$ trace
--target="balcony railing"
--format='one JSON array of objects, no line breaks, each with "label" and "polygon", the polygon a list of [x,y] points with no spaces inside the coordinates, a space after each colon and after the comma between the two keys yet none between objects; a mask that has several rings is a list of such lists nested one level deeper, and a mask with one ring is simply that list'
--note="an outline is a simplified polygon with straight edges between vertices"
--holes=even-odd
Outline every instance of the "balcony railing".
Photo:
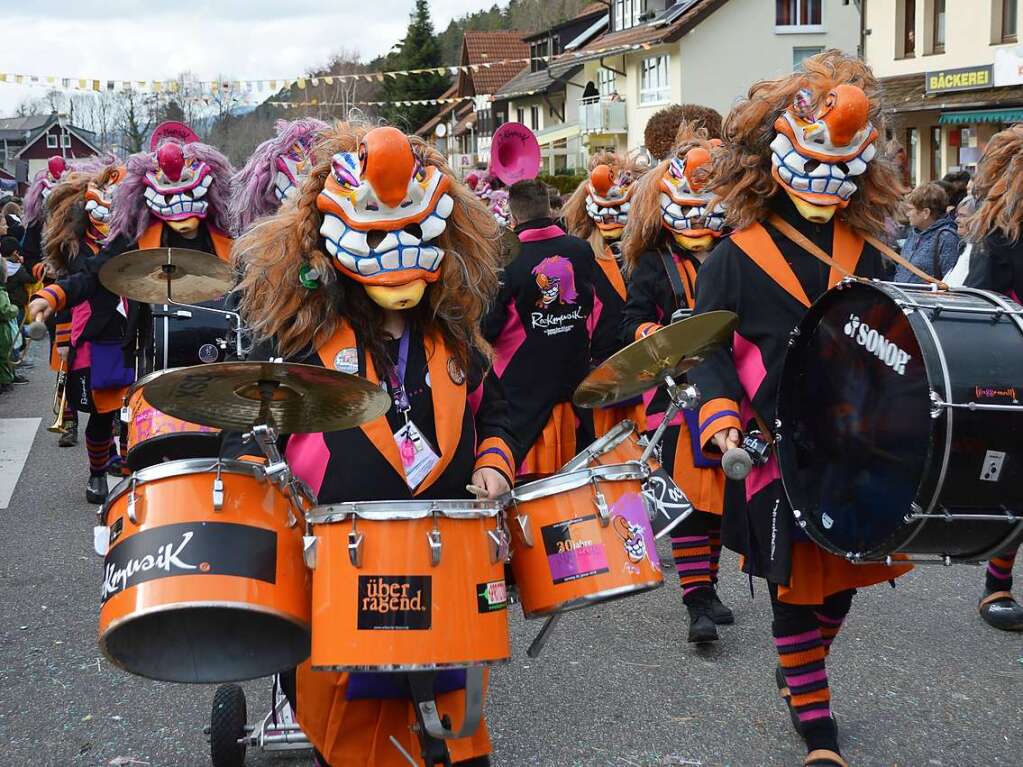
[{"label": "balcony railing", "polygon": [[619,99],[612,100],[605,97],[603,98],[586,98],[579,101],[579,123],[582,133],[627,133],[626,103]]}]

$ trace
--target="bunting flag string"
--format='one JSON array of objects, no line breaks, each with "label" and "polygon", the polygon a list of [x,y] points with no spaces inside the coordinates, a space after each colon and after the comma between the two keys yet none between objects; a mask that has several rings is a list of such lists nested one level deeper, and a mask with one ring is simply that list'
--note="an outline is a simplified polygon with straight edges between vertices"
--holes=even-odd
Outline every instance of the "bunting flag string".
[{"label": "bunting flag string", "polygon": [[[510,58],[465,65],[453,65],[429,68],[312,76],[305,74],[285,78],[267,79],[181,81],[177,79],[163,80],[141,80],[99,79],[70,76],[46,76],[18,73],[0,73],[0,83],[35,86],[63,90],[89,92],[107,92],[140,91],[146,93],[179,93],[183,87],[188,95],[206,94],[213,95],[244,93],[276,93],[282,91],[305,90],[309,87],[331,86],[337,83],[360,82],[383,82],[388,79],[428,75],[457,75],[461,73],[474,73],[497,66],[518,65],[524,66],[534,60],[545,60],[549,65],[570,65],[582,59],[588,60],[608,55],[613,51],[615,55],[624,54],[638,50],[649,50],[653,45],[649,43],[634,44],[558,54],[557,56]],[[433,99],[423,103],[436,103]]]}]

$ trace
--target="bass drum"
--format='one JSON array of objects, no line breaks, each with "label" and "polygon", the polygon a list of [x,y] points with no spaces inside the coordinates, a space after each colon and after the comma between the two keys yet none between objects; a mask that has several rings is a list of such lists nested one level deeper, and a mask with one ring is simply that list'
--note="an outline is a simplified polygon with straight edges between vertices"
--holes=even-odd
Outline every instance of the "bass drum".
[{"label": "bass drum", "polygon": [[[233,347],[233,330],[231,320],[222,314],[196,308],[165,305],[152,305],[153,351],[152,368],[158,370],[191,366],[203,363],[224,362]],[[195,306],[225,311],[225,298],[199,303]]]},{"label": "bass drum", "polygon": [[800,526],[824,549],[853,561],[884,560],[895,554],[936,554],[946,561],[982,561],[1018,542],[1023,534],[1023,325],[1020,306],[996,294],[970,289],[936,290],[930,287],[847,281],[820,297],[793,333],[779,386],[777,451],[784,486]]}]

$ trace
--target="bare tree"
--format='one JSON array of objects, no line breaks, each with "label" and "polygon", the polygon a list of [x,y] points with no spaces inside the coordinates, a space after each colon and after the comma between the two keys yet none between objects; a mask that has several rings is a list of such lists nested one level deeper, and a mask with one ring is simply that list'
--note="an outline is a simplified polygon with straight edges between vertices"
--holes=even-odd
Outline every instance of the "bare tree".
[{"label": "bare tree", "polygon": [[130,88],[122,91],[118,94],[118,108],[116,126],[122,138],[123,145],[127,152],[132,153],[142,151],[145,145],[145,141],[154,121],[156,102],[151,94],[145,94]]}]

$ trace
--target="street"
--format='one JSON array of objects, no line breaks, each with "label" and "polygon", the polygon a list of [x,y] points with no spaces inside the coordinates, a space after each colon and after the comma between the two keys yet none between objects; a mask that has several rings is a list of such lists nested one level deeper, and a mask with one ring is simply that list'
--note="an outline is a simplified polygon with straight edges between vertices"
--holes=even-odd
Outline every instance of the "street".
[{"label": "street", "polygon": [[[737,625],[721,628],[722,641],[703,651],[685,643],[686,615],[673,574],[659,591],[566,616],[539,659],[528,659],[524,651],[541,624],[523,621],[519,608],[511,608],[514,659],[493,672],[488,711],[496,765],[688,765],[800,765],[804,752],[775,688],[769,605],[765,589],[758,582],[754,599],[733,555],[722,559],[721,597],[736,611]],[[47,433],[53,376],[42,364],[28,374],[32,382],[0,397],[0,462],[7,485],[15,482],[17,442],[29,439],[32,423],[13,419],[39,419],[29,453],[6,509],[0,491],[0,605],[0,765],[135,765],[193,767],[210,764],[204,729],[209,720],[213,687],[154,683],[122,672],[103,658],[95,641],[102,563],[91,547],[95,508],[85,503],[86,459],[84,441],[75,449],[58,449],[56,435]],[[844,755],[852,765],[955,766],[1019,765],[1023,760],[1023,635],[1000,633],[982,624],[975,607],[983,582],[982,568],[927,566],[900,580],[896,589],[881,585],[859,595],[829,662]],[[246,683],[250,724],[266,712],[271,691],[268,680]],[[309,765],[308,758],[281,758],[250,752],[247,765]]]}]

